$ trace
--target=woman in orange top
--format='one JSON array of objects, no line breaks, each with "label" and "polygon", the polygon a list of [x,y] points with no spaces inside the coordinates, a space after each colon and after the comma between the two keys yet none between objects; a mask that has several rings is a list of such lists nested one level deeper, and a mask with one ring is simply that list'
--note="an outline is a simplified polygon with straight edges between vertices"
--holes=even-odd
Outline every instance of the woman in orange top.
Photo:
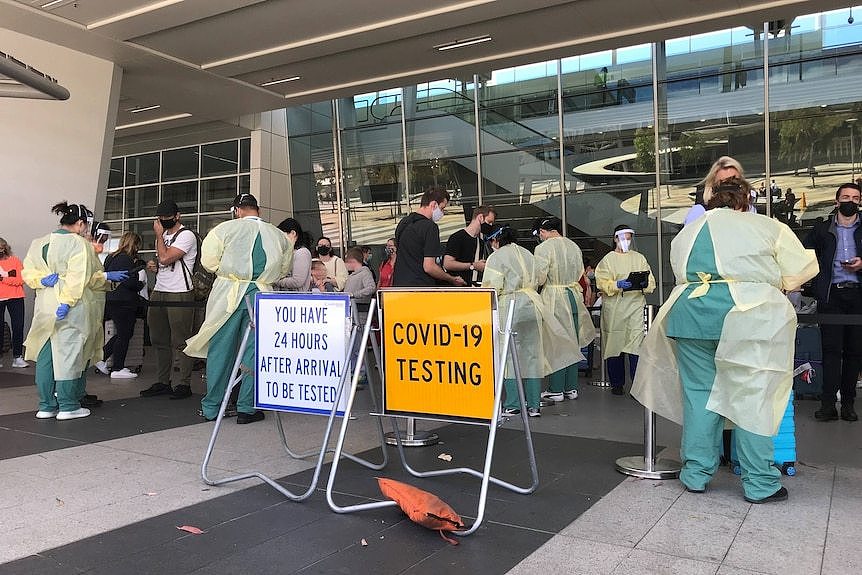
[{"label": "woman in orange top", "polygon": [[[11,324],[12,346],[13,358],[12,367],[21,368],[30,367],[23,357],[24,298],[22,272],[22,262],[13,254],[9,245],[4,238],[0,238],[0,319],[5,318],[5,314],[8,309]],[[3,346],[5,330],[0,329],[0,350]]]}]

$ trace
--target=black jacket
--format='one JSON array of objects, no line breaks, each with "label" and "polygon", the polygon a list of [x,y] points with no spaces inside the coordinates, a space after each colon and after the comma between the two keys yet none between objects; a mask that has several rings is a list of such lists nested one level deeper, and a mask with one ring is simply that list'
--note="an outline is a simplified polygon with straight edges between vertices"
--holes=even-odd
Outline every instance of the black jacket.
[{"label": "black jacket", "polygon": [[[824,221],[816,222],[813,228],[803,240],[803,245],[807,248],[814,249],[816,254],[820,270],[819,274],[814,278],[815,296],[819,303],[828,302],[832,283],[833,263],[837,247],[837,234],[835,230],[835,218],[833,214]],[[862,258],[862,224],[855,229],[854,236],[857,255]],[[862,274],[857,273],[857,281],[862,281]]]},{"label": "black jacket", "polygon": [[[127,279],[117,284],[115,289],[106,293],[106,301],[111,304],[120,305],[137,306],[139,301],[139,293],[144,284],[138,279],[138,274],[135,274]],[[138,259],[134,260],[125,253],[110,254],[105,260],[104,267],[105,271],[129,271],[141,262]]]}]

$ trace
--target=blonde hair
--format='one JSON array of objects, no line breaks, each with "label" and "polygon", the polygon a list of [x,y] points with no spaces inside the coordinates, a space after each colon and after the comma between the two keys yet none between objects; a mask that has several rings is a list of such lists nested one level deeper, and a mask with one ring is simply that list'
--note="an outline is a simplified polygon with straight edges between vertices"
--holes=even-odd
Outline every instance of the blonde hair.
[{"label": "blonde hair", "polygon": [[704,187],[703,200],[704,204],[707,204],[712,196],[712,191],[719,183],[716,179],[716,175],[720,170],[728,168],[733,168],[737,170],[740,178],[744,178],[744,172],[740,163],[732,157],[726,156],[722,156],[715,161],[704,179],[697,184]]},{"label": "blonde hair", "polygon": [[141,236],[134,232],[128,231],[122,235],[117,249],[111,254],[114,255],[124,253],[130,257],[135,258],[141,246],[142,240]]}]

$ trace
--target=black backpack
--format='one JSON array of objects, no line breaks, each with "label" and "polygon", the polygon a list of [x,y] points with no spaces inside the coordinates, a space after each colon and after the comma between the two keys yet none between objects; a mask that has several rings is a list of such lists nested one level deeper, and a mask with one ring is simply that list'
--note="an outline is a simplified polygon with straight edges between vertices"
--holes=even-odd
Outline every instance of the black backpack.
[{"label": "black backpack", "polygon": [[211,291],[216,275],[206,270],[201,264],[201,247],[202,241],[200,236],[195,231],[188,228],[182,228],[177,235],[187,230],[195,235],[197,250],[195,261],[191,272],[187,267],[183,258],[179,260],[183,269],[186,287],[193,292],[195,301],[206,301]]}]

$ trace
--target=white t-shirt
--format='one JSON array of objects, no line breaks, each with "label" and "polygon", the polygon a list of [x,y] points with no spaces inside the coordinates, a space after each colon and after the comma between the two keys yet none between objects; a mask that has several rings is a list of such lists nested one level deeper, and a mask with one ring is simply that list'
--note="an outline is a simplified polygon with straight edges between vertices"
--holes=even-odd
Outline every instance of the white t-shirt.
[{"label": "white t-shirt", "polygon": [[191,291],[191,279],[197,254],[197,236],[182,225],[179,230],[173,234],[164,233],[163,237],[166,247],[175,247],[185,253],[182,259],[188,272],[184,270],[180,260],[166,266],[159,264],[155,284],[153,291],[176,293]]}]

